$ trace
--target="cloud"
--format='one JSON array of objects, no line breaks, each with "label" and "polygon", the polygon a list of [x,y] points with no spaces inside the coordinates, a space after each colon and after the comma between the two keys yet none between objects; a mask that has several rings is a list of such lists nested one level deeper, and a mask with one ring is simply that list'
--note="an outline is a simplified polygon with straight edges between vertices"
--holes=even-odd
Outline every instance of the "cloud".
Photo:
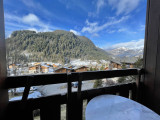
[{"label": "cloud", "polygon": [[15,15],[7,14],[9,13],[4,13],[5,20],[8,21],[12,21],[21,22],[21,18]]},{"label": "cloud", "polygon": [[126,42],[115,44],[109,47],[106,48],[108,49],[112,49],[116,48],[125,47],[131,49],[140,49],[144,47],[144,39],[140,39],[138,40],[134,40],[127,42]]},{"label": "cloud", "polygon": [[95,33],[91,36],[95,37],[99,37],[99,34]]},{"label": "cloud", "polygon": [[97,0],[97,2],[94,2],[93,0],[92,4],[95,4],[95,8],[94,12],[92,11],[93,12],[88,12],[88,16],[91,17],[98,17],[98,15],[100,12],[100,10],[104,8],[105,5],[106,7],[106,3],[105,0]]},{"label": "cloud", "polygon": [[116,30],[106,30],[108,31],[106,32],[111,34],[116,32]]},{"label": "cloud", "polygon": [[11,14],[5,13],[5,22],[6,36],[10,36],[9,35],[12,31],[19,30],[33,30],[37,32],[45,32],[52,31],[57,29],[61,29],[57,27],[46,23],[46,22],[41,21],[39,17],[36,15],[32,13],[26,14],[28,15],[21,16],[17,16],[13,14]]},{"label": "cloud", "polygon": [[31,24],[36,24],[40,22],[39,18],[35,15],[30,13],[31,14],[29,14],[25,16],[23,16],[22,21],[25,23],[30,24],[33,25]]},{"label": "cloud", "polygon": [[77,30],[70,29],[70,32],[74,33],[76,35],[80,35],[80,32],[76,31]]},{"label": "cloud", "polygon": [[99,13],[102,8],[106,5],[105,2],[105,0],[98,0],[96,5],[97,9],[97,15]]},{"label": "cloud", "polygon": [[139,5],[140,1],[141,0],[108,0],[108,4],[112,7],[112,9],[116,10],[116,14],[118,15],[123,14],[127,14],[131,12],[135,9],[137,9],[135,8]]},{"label": "cloud", "polygon": [[41,12],[42,13],[46,15],[52,16],[54,14],[52,13],[45,8],[38,2],[34,0],[22,0],[22,1],[26,6],[39,12],[40,10]]},{"label": "cloud", "polygon": [[124,28],[123,28],[119,29],[118,28],[118,32],[124,32],[128,30]]},{"label": "cloud", "polygon": [[128,19],[130,17],[128,16],[124,16],[119,19],[117,21],[116,19],[112,20],[109,21],[104,24],[100,25],[99,26],[98,22],[94,22],[92,23],[87,20],[86,21],[86,25],[88,26],[83,27],[81,31],[83,32],[87,32],[91,34],[94,34],[99,32],[103,30],[108,28],[108,27],[113,25],[118,24]]}]

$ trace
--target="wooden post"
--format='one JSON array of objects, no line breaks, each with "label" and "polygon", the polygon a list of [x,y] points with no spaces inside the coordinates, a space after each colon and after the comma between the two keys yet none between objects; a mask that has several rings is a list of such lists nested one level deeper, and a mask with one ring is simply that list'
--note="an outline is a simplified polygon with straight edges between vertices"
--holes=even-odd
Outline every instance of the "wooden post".
[{"label": "wooden post", "polygon": [[78,116],[77,120],[82,120],[83,104],[83,102],[81,94],[82,88],[82,83],[83,77],[82,73],[79,73],[78,85],[77,98],[77,114]]},{"label": "wooden post", "polygon": [[68,73],[67,76],[67,103],[66,112],[67,110],[66,114],[67,120],[70,120],[72,118],[72,114],[75,114],[73,113],[72,112],[72,101],[71,103],[72,99],[72,94],[71,96],[72,92],[72,84],[71,80],[72,82],[71,73]]},{"label": "wooden post", "polygon": [[136,81],[136,101],[141,102],[141,72],[143,71],[138,69],[138,73]]},{"label": "wooden post", "polygon": [[4,115],[6,107],[8,100],[8,93],[6,89],[4,89],[4,84],[6,77],[7,74],[6,69],[6,54],[5,39],[4,20],[4,15],[3,4],[3,0],[0,0],[0,118],[1,120],[3,116],[4,118]]},{"label": "wooden post", "polygon": [[160,0],[148,0],[147,8],[146,21],[145,39],[144,56],[144,65],[145,73],[143,77],[143,83],[142,100],[143,104],[160,114]]}]

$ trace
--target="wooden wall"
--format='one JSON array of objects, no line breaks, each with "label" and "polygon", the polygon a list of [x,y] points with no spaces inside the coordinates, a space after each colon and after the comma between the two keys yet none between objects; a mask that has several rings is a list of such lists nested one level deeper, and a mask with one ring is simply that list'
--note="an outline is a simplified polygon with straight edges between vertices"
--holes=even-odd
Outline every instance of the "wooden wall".
[{"label": "wooden wall", "polygon": [[146,25],[145,40],[144,58],[144,62],[145,74],[143,80],[144,80],[143,83],[144,86],[142,94],[142,100],[143,104],[144,104],[153,110],[160,114],[160,0],[148,0],[147,7]]},{"label": "wooden wall", "polygon": [[5,40],[4,25],[4,19],[3,4],[3,0],[0,0],[0,119],[2,119],[2,115],[4,115],[4,111],[6,107],[8,99],[8,95],[7,90],[4,89],[4,82],[6,78],[6,55]]}]

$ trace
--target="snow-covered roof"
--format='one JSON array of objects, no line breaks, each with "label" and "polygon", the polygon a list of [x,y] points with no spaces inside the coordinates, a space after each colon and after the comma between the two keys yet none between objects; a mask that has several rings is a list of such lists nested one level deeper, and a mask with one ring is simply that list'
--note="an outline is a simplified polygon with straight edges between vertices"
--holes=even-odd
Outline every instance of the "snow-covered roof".
[{"label": "snow-covered roof", "polygon": [[77,66],[73,68],[71,68],[75,70],[83,67],[89,68],[86,66]]},{"label": "snow-covered roof", "polygon": [[54,72],[53,68],[49,68],[49,72]]},{"label": "snow-covered roof", "polygon": [[50,68],[49,67],[51,66],[46,65],[42,65],[42,66]]}]

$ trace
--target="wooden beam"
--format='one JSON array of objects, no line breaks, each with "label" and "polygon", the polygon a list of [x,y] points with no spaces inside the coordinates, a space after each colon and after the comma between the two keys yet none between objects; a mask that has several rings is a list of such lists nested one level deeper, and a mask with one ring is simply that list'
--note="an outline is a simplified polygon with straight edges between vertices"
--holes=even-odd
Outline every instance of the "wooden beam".
[{"label": "wooden beam", "polygon": [[[83,77],[83,81],[89,80],[100,79],[106,78],[119,77],[123,76],[138,75],[138,70],[136,69],[127,69],[123,70],[113,70],[99,71],[95,71],[81,72],[81,74]],[[35,75],[31,75],[34,77],[34,81],[32,82],[31,86],[45,85],[50,84],[67,83],[67,75],[66,73],[62,73],[60,74],[49,74]],[[27,76],[12,76],[7,78],[6,83],[6,88],[12,88],[21,87],[25,87],[26,83],[27,83],[27,79],[29,76],[29,75]],[[71,74],[72,78],[71,81],[73,82],[78,81],[79,77],[79,73],[77,72],[72,72]]]},{"label": "wooden beam", "polygon": [[2,119],[3,114],[4,116],[4,111],[6,107],[8,100],[8,95],[7,90],[4,89],[4,84],[6,77],[6,54],[5,39],[4,20],[4,15],[3,4],[3,0],[0,0],[0,119]]},{"label": "wooden beam", "polygon": [[143,104],[160,114],[160,74],[160,52],[160,12],[160,0],[148,0],[147,8],[146,23],[145,40],[144,59],[144,65],[145,73],[143,77],[143,83],[142,100]]}]

